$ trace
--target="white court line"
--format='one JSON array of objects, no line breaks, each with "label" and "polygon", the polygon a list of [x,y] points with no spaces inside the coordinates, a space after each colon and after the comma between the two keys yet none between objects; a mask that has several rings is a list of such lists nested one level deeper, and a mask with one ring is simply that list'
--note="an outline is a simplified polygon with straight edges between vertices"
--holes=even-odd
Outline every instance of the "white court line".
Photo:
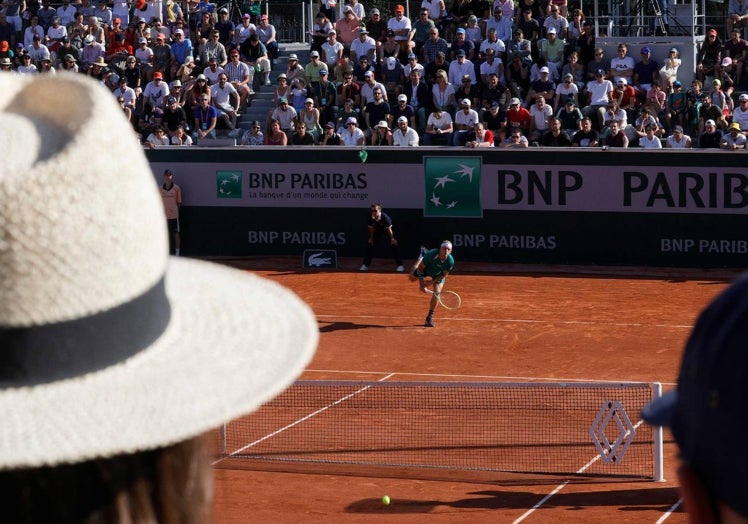
[{"label": "white court line", "polygon": [[[283,432],[294,427],[299,424],[306,421],[319,414],[369,389],[372,386],[365,386],[356,391],[341,398],[279,429],[252,442],[213,462],[212,465],[214,466],[221,461],[231,457]],[[389,375],[377,381],[377,382],[381,382],[385,381],[393,375]]]},{"label": "white court line", "polygon": [[[517,524],[521,522],[531,515],[536,510],[542,506],[547,501],[567,485],[571,482],[567,480],[562,483],[544,497],[530,509],[513,522],[513,524]],[[575,473],[579,474],[583,473],[598,460],[601,458],[601,455],[597,455]],[[644,422],[641,420],[634,425],[634,431]]]},{"label": "white court line", "polygon": [[661,524],[671,516],[677,509],[681,504],[684,501],[681,497],[677,502],[672,505],[663,516],[658,519],[655,524]]},{"label": "white court line", "polygon": [[612,380],[590,379],[551,377],[504,376],[483,375],[444,374],[428,373],[402,372],[367,371],[346,370],[306,369],[305,372],[312,373],[343,374],[381,375],[385,374],[390,378],[395,376],[406,377],[420,377],[478,379],[489,379],[497,381],[516,381],[529,382],[538,381],[561,382],[596,383],[609,383],[614,384],[627,383],[658,382],[667,386],[675,386],[677,383],[667,382],[663,382],[657,379],[645,380]]},{"label": "white court line", "polygon": [[[549,319],[507,319],[472,317],[458,317],[450,316],[448,320],[453,321],[487,322],[508,323],[514,323],[568,325],[599,325],[613,327],[640,327],[661,328],[692,329],[694,325],[666,324],[623,323],[619,322],[591,321],[559,320]],[[373,315],[329,315],[317,314],[316,317],[324,323],[326,318],[332,318],[337,319],[341,318],[352,319],[388,319],[392,318],[391,316]]]}]

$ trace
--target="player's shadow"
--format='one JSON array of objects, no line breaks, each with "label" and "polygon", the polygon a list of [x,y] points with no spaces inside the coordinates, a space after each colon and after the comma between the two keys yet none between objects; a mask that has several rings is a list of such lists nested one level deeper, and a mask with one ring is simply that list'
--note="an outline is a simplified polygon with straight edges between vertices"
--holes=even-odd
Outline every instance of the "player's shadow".
[{"label": "player's shadow", "polygon": [[[468,493],[477,496],[455,500],[420,500],[392,498],[390,506],[384,506],[380,499],[363,499],[349,504],[346,508],[347,513],[398,513],[402,514],[417,513],[430,513],[438,506],[469,509],[508,509],[525,510],[534,506],[544,495],[528,492],[487,490]],[[664,487],[649,489],[613,490],[572,493],[558,493],[548,500],[539,510],[548,509],[581,510],[587,507],[617,506],[619,511],[641,511],[646,510],[667,511],[679,497],[678,487]],[[683,511],[680,506],[678,511]]]},{"label": "player's shadow", "polygon": [[381,328],[394,327],[392,326],[388,326],[375,324],[371,324],[347,322],[327,322],[319,321],[318,324],[328,324],[319,328],[320,333],[326,333],[340,331],[375,328]]}]

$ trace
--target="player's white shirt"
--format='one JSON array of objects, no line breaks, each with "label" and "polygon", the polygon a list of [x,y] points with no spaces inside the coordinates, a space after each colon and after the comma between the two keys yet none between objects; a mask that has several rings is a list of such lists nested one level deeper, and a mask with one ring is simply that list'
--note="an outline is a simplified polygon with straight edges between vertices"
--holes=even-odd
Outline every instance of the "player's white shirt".
[{"label": "player's white shirt", "polygon": [[137,96],[133,88],[126,86],[124,90],[120,88],[115,89],[113,93],[116,99],[121,95],[125,101],[125,105],[134,106],[137,99]]},{"label": "player's white shirt", "polygon": [[149,47],[142,48],[138,46],[134,53],[134,55],[138,60],[140,64],[148,64],[153,56],[153,50]]},{"label": "player's white shirt", "polygon": [[[406,29],[410,31],[412,28],[410,19],[404,16],[399,21],[395,15],[388,20],[387,25],[388,30],[392,30],[396,32],[399,30]],[[397,35],[393,38],[398,41],[408,40],[408,36]]]},{"label": "player's white shirt", "polygon": [[50,39],[55,40],[60,40],[68,35],[66,27],[62,25],[57,26],[59,27],[50,26],[47,31],[47,35]]},{"label": "player's white shirt", "polygon": [[224,69],[220,66],[217,66],[214,72],[210,67],[206,67],[203,71],[203,73],[209,81],[211,85],[218,83],[218,79],[221,74],[225,73]]},{"label": "player's white shirt", "polygon": [[588,82],[586,88],[591,96],[590,101],[590,105],[608,105],[608,94],[613,91],[613,84],[608,80],[604,80],[599,84],[596,79]]},{"label": "player's white shirt", "polygon": [[473,128],[475,124],[479,122],[479,117],[478,113],[474,109],[470,109],[467,114],[461,109],[455,113],[454,124],[466,126],[469,130]]},{"label": "player's white shirt", "polygon": [[226,82],[223,88],[218,84],[213,85],[210,87],[213,104],[223,109],[229,110],[233,110],[234,108],[231,103],[231,98],[232,94],[235,98],[239,98],[237,92],[233,85],[227,82]]},{"label": "player's white shirt", "polygon": [[363,56],[368,56],[371,60],[376,54],[371,52],[376,49],[376,41],[371,37],[367,36],[363,42],[358,38],[354,39],[351,43],[350,48],[351,54],[355,54],[356,60]]},{"label": "player's white shirt", "polygon": [[165,100],[170,93],[168,83],[163,81],[157,82],[154,80],[147,84],[143,92],[144,97],[152,106],[163,108]]},{"label": "player's white shirt", "polygon": [[[633,70],[635,66],[635,63],[633,58],[629,56],[625,56],[623,59],[616,57],[611,59],[610,64],[610,69],[614,71],[624,71],[628,69]],[[613,81],[617,81],[620,79],[625,79],[628,81],[632,76],[618,76],[614,74]]]}]

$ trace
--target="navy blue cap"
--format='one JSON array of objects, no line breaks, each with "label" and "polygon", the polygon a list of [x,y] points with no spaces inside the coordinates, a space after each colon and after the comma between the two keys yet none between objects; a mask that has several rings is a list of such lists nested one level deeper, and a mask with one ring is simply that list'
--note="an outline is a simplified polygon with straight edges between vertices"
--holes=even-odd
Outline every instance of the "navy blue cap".
[{"label": "navy blue cap", "polygon": [[669,427],[679,447],[682,459],[696,474],[715,497],[743,516],[748,518],[748,498],[745,493],[748,482],[748,455],[733,445],[748,431],[748,418],[745,413],[748,402],[748,349],[745,344],[748,339],[748,274],[744,274],[712,302],[700,315],[685,347],[676,390],[671,391],[644,407],[641,413],[642,418],[650,424]]}]

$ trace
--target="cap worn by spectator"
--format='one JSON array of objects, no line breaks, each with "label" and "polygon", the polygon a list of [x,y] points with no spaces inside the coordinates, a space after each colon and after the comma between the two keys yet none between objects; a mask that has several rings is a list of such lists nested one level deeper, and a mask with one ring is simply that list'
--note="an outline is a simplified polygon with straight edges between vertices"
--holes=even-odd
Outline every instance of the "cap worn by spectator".
[{"label": "cap worn by spectator", "polygon": [[682,465],[678,472],[686,509],[692,518],[691,522],[743,522],[748,516],[748,499],[745,488],[748,483],[748,456],[728,444],[748,429],[745,411],[748,400],[748,353],[744,344],[748,336],[748,275],[744,274],[718,296],[701,312],[685,345],[676,388],[645,406],[641,413],[642,418],[651,425],[669,427],[677,444]]},{"label": "cap worn by spectator", "polygon": [[575,105],[575,101],[574,98],[568,98],[566,101],[566,105]]},{"label": "cap worn by spectator", "polygon": [[641,50],[640,54],[645,55],[647,54],[651,54],[651,49],[648,47],[643,47]]},{"label": "cap worn by spectator", "polygon": [[742,102],[748,101],[748,94],[744,93],[742,93],[739,97],[739,101]]},{"label": "cap worn by spectator", "polygon": [[397,121],[399,123],[407,123],[408,121],[407,117],[403,116],[400,116]]},{"label": "cap worn by spectator", "polygon": [[[149,164],[136,140],[121,140],[133,132],[110,91],[79,75],[61,75],[43,80],[20,76],[4,79],[0,105],[0,141],[5,145],[2,205],[0,209],[0,273],[3,277],[0,293],[3,356],[0,412],[6,414],[0,427],[0,470],[29,470],[35,475],[34,488],[64,478],[95,489],[91,507],[55,498],[52,511],[9,512],[14,515],[47,515],[47,521],[92,520],[84,516],[115,506],[115,498],[129,491],[129,482],[105,478],[112,473],[104,458],[133,456],[118,463],[115,478],[142,479],[151,462],[140,453],[186,441],[253,410],[290,384],[302,371],[313,355],[319,332],[313,313],[301,300],[280,285],[248,273],[187,258],[169,257],[168,234],[157,229],[166,219]],[[111,168],[113,150],[127,158],[102,192],[99,173]],[[66,100],[66,126],[54,122],[54,101]],[[189,479],[199,483],[202,458],[193,460]],[[82,219],[86,224],[86,242],[69,240],[79,233]],[[111,231],[127,231],[127,241],[111,242]],[[85,465],[62,475],[57,465]],[[131,510],[117,510],[117,515],[130,522]],[[160,505],[138,500],[147,511]],[[91,256],[90,246],[97,246],[96,257]],[[161,489],[177,487],[167,481]],[[138,472],[127,464],[139,463]],[[44,206],[25,205],[30,200]]]},{"label": "cap worn by spectator", "polygon": [[314,104],[314,100],[311,98],[306,98],[305,100],[305,104],[310,104],[308,103]]},{"label": "cap worn by spectator", "polygon": [[350,5],[346,5],[343,9],[343,13],[353,12],[352,11],[352,9]]},{"label": "cap worn by spectator", "polygon": [[466,33],[465,29],[460,27],[460,28],[457,29],[456,33],[459,34],[466,34]]},{"label": "cap worn by spectator", "polygon": [[139,44],[147,44],[147,39],[143,37],[142,37],[138,39]]},{"label": "cap worn by spectator", "polygon": [[404,101],[407,102],[407,95],[403,94],[399,94],[397,98],[398,102],[400,101]]},{"label": "cap worn by spectator", "polygon": [[403,5],[399,4],[397,6],[396,4],[394,11],[396,14],[399,13],[404,13],[405,11],[405,9]]},{"label": "cap worn by spectator", "polygon": [[542,66],[539,71],[541,73],[549,73],[549,68],[546,66]]},{"label": "cap worn by spectator", "polygon": [[315,51],[313,51],[310,53],[310,57],[313,58],[319,58],[319,52]]},{"label": "cap worn by spectator", "polygon": [[95,39],[93,36],[94,35],[87,35],[84,39],[84,44],[87,45],[91,45],[94,43]]},{"label": "cap worn by spectator", "polygon": [[471,101],[468,99],[466,98],[461,101],[461,105],[464,107],[465,106],[470,107],[471,105]]},{"label": "cap worn by spectator", "polygon": [[617,80],[617,85],[627,86],[627,80],[624,78],[619,78],[621,79]]},{"label": "cap worn by spectator", "polygon": [[712,81],[712,85],[721,86],[721,81],[719,79],[715,79]]},{"label": "cap worn by spectator", "polygon": [[349,98],[347,99],[346,99],[344,103],[347,104],[354,104],[354,103],[353,99]]},{"label": "cap worn by spectator", "polygon": [[380,15],[380,11],[376,8],[374,8],[370,10],[370,15]]},{"label": "cap worn by spectator", "polygon": [[357,119],[354,117],[349,117],[346,122],[346,125],[352,125],[350,124],[357,125],[358,125]]},{"label": "cap worn by spectator", "polygon": [[120,76],[118,80],[118,84],[126,84],[128,81],[126,77],[124,76]]},{"label": "cap worn by spectator", "polygon": [[465,57],[466,55],[466,54],[465,50],[461,49],[457,51],[456,54],[457,57]]},{"label": "cap worn by spectator", "polygon": [[677,80],[673,82],[673,87],[682,87],[682,82],[678,80]]},{"label": "cap worn by spectator", "polygon": [[114,18],[113,19],[113,23],[117,24],[121,24],[121,19],[117,17],[116,17]]},{"label": "cap worn by spectator", "polygon": [[327,75],[328,73],[329,72],[325,69],[322,69],[319,71],[319,75]]},{"label": "cap worn by spectator", "polygon": [[675,133],[683,133],[683,127],[679,125],[675,125],[677,126],[674,126],[673,131]]},{"label": "cap worn by spectator", "polygon": [[207,80],[207,77],[203,74],[199,74],[196,78],[196,80]]},{"label": "cap worn by spectator", "polygon": [[390,128],[385,120],[382,120],[378,122],[375,127],[380,128]]},{"label": "cap worn by spectator", "polygon": [[408,57],[409,61],[411,59],[415,59],[418,57],[413,53],[409,53]]},{"label": "cap worn by spectator", "polygon": [[678,49],[676,48],[672,48],[668,51],[671,52],[673,52],[678,53]]},{"label": "cap worn by spectator", "polygon": [[557,34],[556,28],[552,27],[548,29],[547,34]]},{"label": "cap worn by spectator", "polygon": [[716,29],[713,28],[708,30],[708,35],[712,36],[716,36],[717,34],[717,33]]},{"label": "cap worn by spectator", "polygon": [[288,56],[288,61],[298,61],[298,56],[295,54],[293,53]]},{"label": "cap worn by spectator", "polygon": [[716,122],[714,120],[710,119],[708,119],[705,123],[705,125],[710,126],[716,126]]},{"label": "cap worn by spectator", "polygon": [[728,57],[724,57],[721,63],[722,67],[732,66],[732,58]]},{"label": "cap worn by spectator", "polygon": [[170,104],[172,104],[177,102],[177,99],[174,97],[170,97],[167,99],[167,103]]},{"label": "cap worn by spectator", "polygon": [[287,98],[285,97],[281,97],[278,99],[278,103],[281,104],[287,104],[288,102]]},{"label": "cap worn by spectator", "polygon": [[740,125],[736,122],[732,122],[729,127],[729,130],[735,130],[740,131]]},{"label": "cap worn by spectator", "polygon": [[175,35],[184,35],[184,31],[181,29],[176,29],[174,32]]},{"label": "cap worn by spectator", "polygon": [[493,109],[501,107],[497,101],[493,101],[491,104],[490,108]]},{"label": "cap worn by spectator", "polygon": [[173,81],[171,85],[173,86],[171,87],[182,87],[182,85],[181,80],[177,79]]},{"label": "cap worn by spectator", "polygon": [[325,128],[331,129],[335,129],[335,124],[332,122],[328,122],[325,126]]},{"label": "cap worn by spectator", "polygon": [[158,71],[154,73],[153,74],[153,78],[156,79],[163,79],[163,73],[162,73]]},{"label": "cap worn by spectator", "polygon": [[597,76],[604,76],[605,74],[605,70],[601,69],[598,69],[596,73]]},{"label": "cap worn by spectator", "polygon": [[393,30],[389,30],[386,32],[386,36],[389,37],[394,37],[395,35],[394,31]]},{"label": "cap worn by spectator", "polygon": [[364,27],[360,27],[358,31],[358,33],[359,35],[364,34],[368,34],[368,30]]},{"label": "cap worn by spectator", "polygon": [[372,78],[374,76],[372,71],[367,71],[364,76],[366,77],[364,78]]},{"label": "cap worn by spectator", "polygon": [[287,79],[287,75],[284,73],[280,73],[282,74],[278,75],[277,79]]},{"label": "cap worn by spectator", "polygon": [[520,101],[519,98],[515,97],[512,97],[510,101],[510,106],[519,105],[520,105]]}]

